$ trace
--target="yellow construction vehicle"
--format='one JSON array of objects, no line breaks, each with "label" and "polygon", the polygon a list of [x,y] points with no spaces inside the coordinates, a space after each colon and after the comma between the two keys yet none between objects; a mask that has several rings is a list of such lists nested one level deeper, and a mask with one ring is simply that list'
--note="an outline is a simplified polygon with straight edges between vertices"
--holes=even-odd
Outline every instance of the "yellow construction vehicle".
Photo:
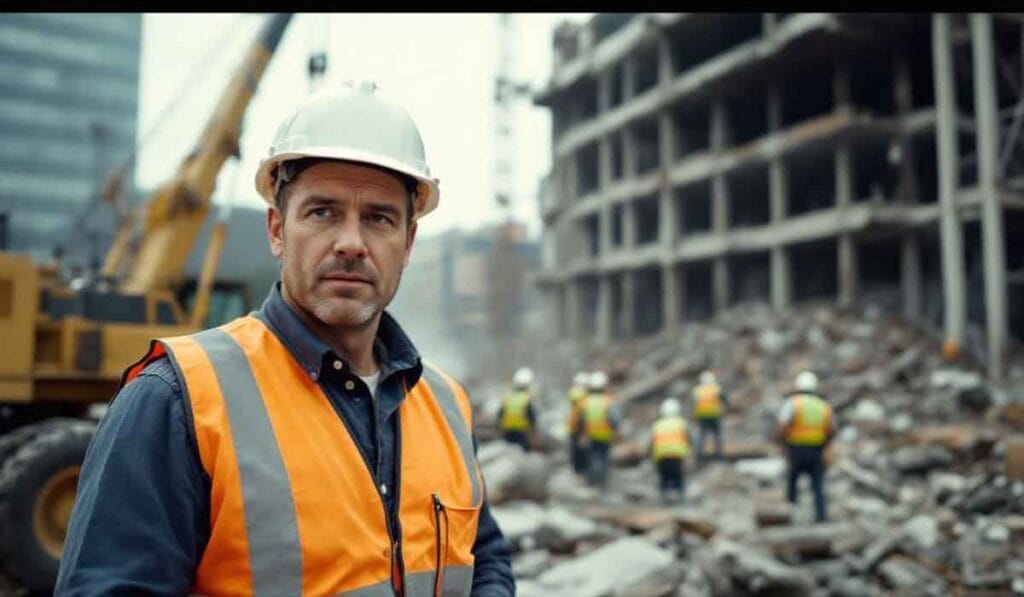
[{"label": "yellow construction vehicle", "polygon": [[0,558],[5,572],[33,592],[52,592],[77,485],[79,469],[102,406],[113,396],[122,370],[146,350],[150,338],[194,332],[204,325],[227,224],[216,223],[209,241],[191,310],[175,294],[184,281],[187,258],[210,212],[217,175],[225,161],[237,154],[243,116],[290,20],[289,13],[269,16],[227,85],[194,150],[182,162],[173,178],[155,191],[145,205],[145,216],[138,226],[126,221],[115,239],[98,280],[84,287],[63,283],[53,265],[38,265],[25,256],[0,252]]}]

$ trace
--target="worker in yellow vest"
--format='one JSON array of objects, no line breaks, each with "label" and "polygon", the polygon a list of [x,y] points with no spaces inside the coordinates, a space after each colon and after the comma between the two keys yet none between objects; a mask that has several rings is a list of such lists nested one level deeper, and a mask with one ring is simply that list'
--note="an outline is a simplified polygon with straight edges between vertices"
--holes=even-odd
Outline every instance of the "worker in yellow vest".
[{"label": "worker in yellow vest", "polygon": [[670,397],[664,400],[660,407],[660,418],[652,425],[651,456],[659,475],[659,492],[662,503],[670,504],[681,501],[685,493],[685,459],[689,454],[692,443],[687,423],[682,416],[682,407],[678,400]]},{"label": "worker in yellow vest", "polygon": [[574,473],[580,475],[585,475],[587,467],[587,444],[583,429],[583,425],[579,424],[580,412],[584,403],[583,399],[587,394],[587,381],[588,377],[586,372],[578,372],[573,379],[573,383],[568,393],[570,405],[567,423],[570,462]]},{"label": "worker in yellow vest", "polygon": [[710,371],[703,371],[700,376],[700,382],[692,391],[694,407],[694,415],[698,423],[698,434],[696,444],[696,460],[698,465],[703,461],[705,442],[708,435],[713,435],[715,442],[715,455],[719,460],[723,457],[721,422],[724,407],[727,403],[727,397],[722,390],[714,373]]},{"label": "worker in yellow vest", "polygon": [[613,397],[607,390],[608,377],[603,371],[595,371],[588,377],[588,393],[579,412],[576,425],[582,425],[588,443],[587,460],[587,480],[589,485],[601,488],[606,487],[610,446],[614,440],[620,423],[620,416],[617,408],[613,403]]},{"label": "worker in yellow vest", "polygon": [[530,438],[535,427],[536,415],[531,401],[532,385],[534,378],[532,370],[526,367],[521,367],[515,371],[513,378],[514,389],[504,396],[499,417],[500,427],[505,441],[518,445],[525,451],[530,451]]},{"label": "worker in yellow vest", "polygon": [[799,374],[795,381],[796,391],[789,395],[778,416],[778,434],[787,447],[788,463],[787,498],[790,503],[797,504],[797,482],[800,475],[805,474],[809,477],[814,498],[816,521],[823,522],[827,521],[826,500],[824,489],[825,463],[823,456],[824,450],[835,434],[836,424],[831,407],[818,391],[818,380],[814,372],[804,371]]}]

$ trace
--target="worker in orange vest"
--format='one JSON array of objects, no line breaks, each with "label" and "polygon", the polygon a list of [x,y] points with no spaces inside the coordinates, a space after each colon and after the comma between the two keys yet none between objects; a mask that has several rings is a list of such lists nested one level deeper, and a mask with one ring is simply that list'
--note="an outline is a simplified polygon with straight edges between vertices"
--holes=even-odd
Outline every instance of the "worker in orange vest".
[{"label": "worker in orange vest", "polygon": [[256,176],[256,190],[268,203],[267,226],[271,253],[280,261],[280,274],[260,310],[204,332],[156,339],[138,362],[127,369],[83,463],[56,590],[57,595],[161,594],[258,595],[515,595],[508,544],[490,514],[476,457],[471,403],[462,385],[424,359],[386,308],[395,295],[412,250],[419,219],[438,206],[439,186],[426,164],[422,139],[409,113],[368,81],[346,84],[308,97],[282,121]]},{"label": "worker in orange vest", "polygon": [[579,424],[581,410],[584,404],[584,399],[587,394],[587,384],[588,376],[586,372],[578,372],[573,379],[573,383],[568,393],[568,397],[570,404],[567,425],[569,448],[569,458],[573,472],[578,475],[585,475],[587,468],[587,444],[584,432],[583,425]]},{"label": "worker in orange vest", "polygon": [[588,395],[583,399],[584,403],[577,417],[577,425],[582,425],[585,436],[588,442],[588,459],[587,480],[591,486],[602,488],[606,486],[608,473],[610,447],[616,436],[621,419],[618,409],[613,403],[613,396],[607,392],[608,376],[602,371],[596,371],[590,374],[588,381]]},{"label": "worker in orange vest", "polygon": [[824,450],[835,435],[836,425],[832,409],[818,390],[818,380],[814,372],[804,371],[799,374],[795,381],[796,391],[789,394],[785,403],[779,413],[777,434],[787,447],[788,464],[787,489],[787,498],[790,503],[797,504],[797,483],[800,476],[806,474],[809,478],[814,499],[815,515],[818,522],[827,522],[827,506],[824,488],[825,474]]},{"label": "worker in orange vest", "polygon": [[723,455],[721,421],[724,408],[727,404],[727,397],[720,386],[714,373],[710,371],[703,371],[700,376],[700,383],[693,389],[692,394],[694,407],[693,411],[698,423],[698,432],[696,444],[696,461],[699,466],[704,458],[705,441],[710,434],[714,436],[716,458],[722,459]]},{"label": "worker in orange vest", "polygon": [[685,459],[689,454],[692,443],[688,426],[682,415],[682,407],[678,400],[670,397],[663,401],[659,410],[660,418],[653,424],[650,451],[659,476],[659,492],[662,503],[669,504],[679,502],[684,497],[686,484],[685,469]]}]

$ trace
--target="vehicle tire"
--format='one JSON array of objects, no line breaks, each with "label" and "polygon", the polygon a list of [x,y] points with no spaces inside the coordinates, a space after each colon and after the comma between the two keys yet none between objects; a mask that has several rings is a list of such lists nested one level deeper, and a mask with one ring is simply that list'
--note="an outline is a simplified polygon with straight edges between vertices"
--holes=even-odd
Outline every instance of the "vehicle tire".
[{"label": "vehicle tire", "polygon": [[90,422],[71,419],[55,419],[40,423],[37,431],[10,455],[0,469],[0,559],[6,572],[34,593],[52,594],[58,571],[65,534],[75,496],[79,472],[87,447],[95,432],[95,425]]}]

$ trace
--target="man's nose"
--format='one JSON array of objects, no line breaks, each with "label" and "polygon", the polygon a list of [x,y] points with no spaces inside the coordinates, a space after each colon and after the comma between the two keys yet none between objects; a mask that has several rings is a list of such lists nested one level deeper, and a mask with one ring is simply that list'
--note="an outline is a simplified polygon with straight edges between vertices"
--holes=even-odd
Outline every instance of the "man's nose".
[{"label": "man's nose", "polygon": [[364,258],[367,252],[362,232],[361,222],[357,214],[345,217],[337,229],[333,247],[333,251],[339,255],[348,258]]}]

